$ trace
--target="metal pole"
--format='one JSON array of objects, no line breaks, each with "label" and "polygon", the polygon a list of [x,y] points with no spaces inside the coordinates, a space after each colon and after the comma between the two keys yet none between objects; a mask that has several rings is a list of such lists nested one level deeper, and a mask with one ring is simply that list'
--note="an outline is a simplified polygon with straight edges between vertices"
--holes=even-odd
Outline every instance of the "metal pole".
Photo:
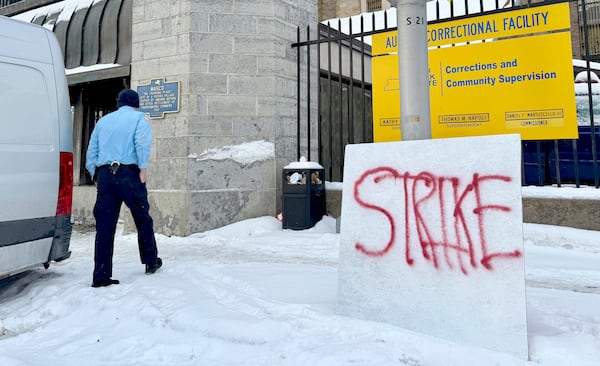
[{"label": "metal pole", "polygon": [[[297,48],[297,119],[296,123],[297,155],[296,160],[299,161],[301,152],[300,144],[301,144],[300,132],[301,120],[301,65],[300,67],[301,59],[301,53],[302,51],[300,45]],[[300,44],[300,31],[301,33],[300,27],[297,27],[297,43]]]},{"label": "metal pole", "polygon": [[[310,44],[307,44],[306,48],[307,50],[307,155],[308,161],[311,161],[311,102],[310,104],[311,98],[311,92],[310,94],[311,87],[310,82],[311,84],[311,77],[310,79],[311,71]],[[306,30],[307,34],[307,40],[310,40],[310,26],[307,26]]]},{"label": "metal pole", "polygon": [[397,10],[398,22],[398,44],[400,88],[400,109],[402,140],[414,140],[431,139],[430,112],[428,55],[427,32],[426,0],[398,0]]},{"label": "metal pole", "polygon": [[600,187],[600,175],[598,165],[599,164],[596,153],[597,149],[595,137],[596,131],[594,118],[592,89],[590,80],[591,80],[590,54],[589,50],[590,46],[589,39],[587,17],[586,8],[586,4],[585,0],[582,0],[582,15],[584,36],[586,65],[587,71],[589,112],[590,118],[591,132],[590,139],[591,137],[592,157],[592,163],[594,174],[594,180],[596,189]]}]

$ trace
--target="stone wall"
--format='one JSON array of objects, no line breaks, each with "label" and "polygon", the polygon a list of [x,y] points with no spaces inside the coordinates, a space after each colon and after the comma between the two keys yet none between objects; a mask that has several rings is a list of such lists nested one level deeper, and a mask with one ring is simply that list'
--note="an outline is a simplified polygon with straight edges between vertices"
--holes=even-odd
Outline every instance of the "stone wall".
[{"label": "stone wall", "polygon": [[523,197],[523,214],[525,222],[570,227],[582,229],[600,231],[600,201],[596,200],[539,198],[529,198]]},{"label": "stone wall", "polygon": [[[555,198],[523,197],[522,201],[523,207],[523,221],[527,223],[531,223],[571,227],[580,229],[600,231],[600,200],[565,199]],[[326,195],[327,214],[338,219],[341,215],[341,210],[342,190],[327,190]]]}]

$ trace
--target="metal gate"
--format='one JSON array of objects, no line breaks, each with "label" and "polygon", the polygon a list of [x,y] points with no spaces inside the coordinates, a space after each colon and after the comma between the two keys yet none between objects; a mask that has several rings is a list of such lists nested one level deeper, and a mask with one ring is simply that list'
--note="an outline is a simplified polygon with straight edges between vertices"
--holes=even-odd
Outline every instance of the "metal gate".
[{"label": "metal gate", "polygon": [[[395,15],[391,17],[389,11],[383,11],[383,24],[377,24],[375,13],[320,23],[315,28],[297,29],[297,42],[291,45],[297,51],[298,63],[298,84],[309,83],[304,96],[298,87],[298,129],[297,154],[299,159],[301,146],[307,146],[309,161],[312,143],[317,145],[318,157],[313,157],[325,167],[328,181],[340,183],[343,179],[345,145],[349,144],[373,142],[373,135],[370,37],[374,34],[397,30],[395,26]],[[593,88],[593,72],[600,73],[600,47],[600,0],[581,0],[570,2],[573,58],[584,60],[574,65],[574,76],[579,72],[587,73],[586,82],[589,90],[587,95],[578,97],[578,119],[583,119],[588,125],[579,127],[579,139],[522,141],[522,185],[590,185],[600,188],[600,173],[598,147],[600,143],[600,127],[596,124],[600,116],[600,89]],[[564,1],[481,0],[477,2],[466,0],[437,0],[428,10],[429,23],[446,21],[555,3]],[[318,84],[318,116],[310,116],[310,104],[306,107],[308,112],[301,111],[301,100],[310,98],[310,82],[316,79]],[[316,51],[318,75],[311,75],[310,66],[305,74],[301,72],[301,59],[310,63],[310,55]],[[312,118],[316,118],[317,134],[311,134]],[[311,141],[311,136],[316,136],[316,141]],[[582,98],[587,99],[587,103],[582,103]]]}]

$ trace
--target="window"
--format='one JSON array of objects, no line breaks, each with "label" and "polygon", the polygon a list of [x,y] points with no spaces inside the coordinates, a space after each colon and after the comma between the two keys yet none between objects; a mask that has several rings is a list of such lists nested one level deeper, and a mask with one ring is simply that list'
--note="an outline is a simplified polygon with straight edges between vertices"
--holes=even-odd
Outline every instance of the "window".
[{"label": "window", "polygon": [[[10,125],[10,127],[4,127],[0,136],[0,144],[17,145],[43,146],[48,149],[54,149],[56,128],[51,122],[56,120],[56,109],[52,109],[50,97],[51,93],[47,85],[44,76],[39,70],[32,67],[0,62],[0,103],[2,114],[2,125]],[[35,108],[31,108],[31,101],[36,101]]]},{"label": "window", "polygon": [[377,11],[382,9],[382,1],[380,0],[367,0],[367,11],[370,12]]},{"label": "window", "polygon": [[92,180],[85,168],[87,148],[91,134],[96,123],[100,118],[106,114],[116,110],[116,99],[118,94],[121,90],[129,85],[129,79],[114,78],[73,85],[70,86],[71,103],[73,107],[74,159],[74,185],[93,185]]}]

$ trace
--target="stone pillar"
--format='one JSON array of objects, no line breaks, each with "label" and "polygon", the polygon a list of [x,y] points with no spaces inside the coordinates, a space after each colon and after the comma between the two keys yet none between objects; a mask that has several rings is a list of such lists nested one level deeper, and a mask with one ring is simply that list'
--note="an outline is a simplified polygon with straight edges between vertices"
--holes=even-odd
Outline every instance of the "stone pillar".
[{"label": "stone pillar", "polygon": [[[151,79],[165,78],[167,82],[180,81],[180,111],[152,121],[154,139],[149,171],[148,189],[156,231],[164,234],[187,235],[215,228],[248,218],[276,214],[280,204],[278,180],[282,166],[296,158],[296,52],[290,45],[296,41],[296,27],[317,24],[317,0],[181,0],[175,1],[153,0],[133,0],[132,59],[132,88],[149,83]],[[258,141],[273,144],[273,152],[249,161],[209,154],[220,149],[235,151],[234,146],[243,146]],[[131,219],[126,216],[126,229],[132,228]]]}]

